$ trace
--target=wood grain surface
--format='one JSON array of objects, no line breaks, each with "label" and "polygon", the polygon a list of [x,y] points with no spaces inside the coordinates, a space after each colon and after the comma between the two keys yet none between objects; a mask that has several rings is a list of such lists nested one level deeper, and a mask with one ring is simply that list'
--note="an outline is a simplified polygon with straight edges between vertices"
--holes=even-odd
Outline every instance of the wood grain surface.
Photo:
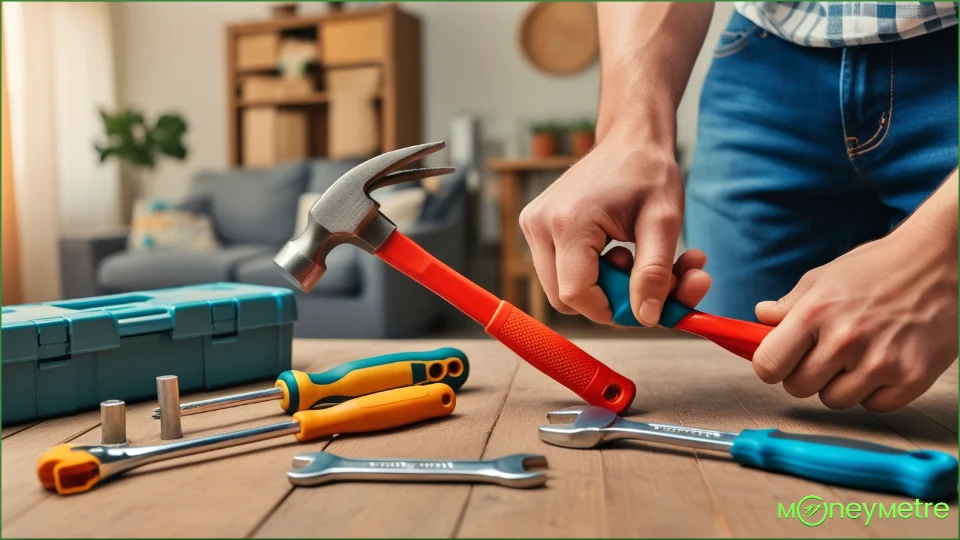
[{"label": "wood grain surface", "polygon": [[[597,450],[574,450],[545,445],[536,436],[547,411],[578,404],[577,398],[492,340],[402,341],[297,340],[294,345],[294,368],[318,372],[349,360],[381,354],[455,346],[469,356],[472,370],[453,416],[392,431],[298,444],[291,436],[138,468],[80,495],[62,497],[43,490],[36,479],[35,463],[42,452],[58,443],[97,444],[101,438],[97,411],[2,429],[2,537],[6,537],[738,537],[956,537],[958,526],[956,499],[946,519],[875,519],[867,526],[854,519],[832,519],[815,528],[778,516],[778,502],[787,506],[810,494],[831,502],[888,504],[914,500],[841,488],[741,467],[724,454],[627,441],[612,443]],[[953,365],[924,397],[897,412],[876,415],[859,408],[831,412],[815,398],[799,400],[758,380],[748,363],[700,339],[610,339],[578,341],[583,348],[637,382],[638,395],[629,418],[733,431],[774,426],[788,431],[855,437],[906,449],[931,448],[957,455],[957,365]],[[292,488],[285,476],[294,455],[324,450],[347,457],[489,459],[520,452],[546,455],[549,461],[547,486],[530,491],[488,485],[343,483],[311,488]],[[183,418],[184,434],[189,438],[287,420],[276,403],[267,402]],[[159,423],[149,417],[155,403],[128,404],[127,433],[135,445],[159,444]],[[267,382],[213,393],[184,396],[183,401],[263,387]]]}]

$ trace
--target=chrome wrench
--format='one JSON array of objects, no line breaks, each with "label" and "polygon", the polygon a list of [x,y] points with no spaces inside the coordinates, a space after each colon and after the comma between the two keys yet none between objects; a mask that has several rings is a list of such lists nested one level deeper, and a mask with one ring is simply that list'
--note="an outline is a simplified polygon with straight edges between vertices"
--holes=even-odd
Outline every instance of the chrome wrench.
[{"label": "chrome wrench", "polygon": [[527,470],[547,467],[547,460],[543,455],[515,454],[491,460],[478,461],[423,460],[388,459],[384,460],[358,459],[348,459],[326,452],[318,452],[293,457],[293,469],[286,473],[291,484],[301,487],[314,486],[339,481],[430,482],[487,483],[513,488],[529,488],[541,486],[546,482],[546,475],[541,472]]}]

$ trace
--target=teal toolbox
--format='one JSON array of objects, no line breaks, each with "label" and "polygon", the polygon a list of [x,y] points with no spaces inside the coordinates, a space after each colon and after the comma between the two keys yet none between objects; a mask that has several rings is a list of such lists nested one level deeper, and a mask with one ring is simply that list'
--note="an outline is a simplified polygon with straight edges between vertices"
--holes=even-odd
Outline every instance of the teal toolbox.
[{"label": "teal toolbox", "polygon": [[119,399],[131,402],[156,399],[156,376],[177,374],[181,393],[208,390],[258,380],[275,378],[280,372],[291,369],[292,326],[297,317],[294,293],[288,289],[232,283],[216,283],[82,299],[3,307],[2,318],[2,425],[76,413],[97,408],[102,400]]}]

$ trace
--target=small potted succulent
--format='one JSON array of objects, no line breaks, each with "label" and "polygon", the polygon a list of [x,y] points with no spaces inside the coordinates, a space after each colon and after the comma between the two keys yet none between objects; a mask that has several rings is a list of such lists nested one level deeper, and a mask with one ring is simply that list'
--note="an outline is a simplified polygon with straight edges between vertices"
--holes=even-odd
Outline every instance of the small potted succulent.
[{"label": "small potted succulent", "polygon": [[574,156],[579,158],[584,156],[591,150],[595,143],[595,123],[589,120],[581,120],[570,125],[569,129],[571,149]]},{"label": "small potted succulent", "polygon": [[539,122],[531,126],[532,135],[531,140],[531,152],[534,157],[548,157],[556,155],[558,146],[558,142],[559,136],[563,130],[562,126],[552,122]]}]

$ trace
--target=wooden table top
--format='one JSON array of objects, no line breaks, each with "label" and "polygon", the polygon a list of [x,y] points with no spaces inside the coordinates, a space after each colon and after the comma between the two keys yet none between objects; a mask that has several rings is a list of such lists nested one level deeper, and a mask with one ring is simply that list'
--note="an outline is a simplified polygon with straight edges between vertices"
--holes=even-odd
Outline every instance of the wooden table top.
[{"label": "wooden table top", "polygon": [[[865,528],[862,520],[834,519],[812,529],[793,519],[778,519],[778,502],[786,506],[808,495],[818,495],[828,502],[913,503],[912,499],[832,487],[800,479],[743,468],[723,454],[631,442],[613,443],[600,450],[574,450],[545,445],[536,436],[546,411],[578,404],[577,398],[492,340],[428,341],[307,340],[294,342],[294,367],[317,372],[348,360],[379,354],[454,346],[464,350],[471,362],[471,375],[460,395],[454,416],[395,431],[299,444],[291,436],[145,466],[107,482],[85,494],[63,497],[42,490],[35,476],[35,461],[44,450],[58,443],[99,444],[100,435],[98,411],[2,430],[2,537],[142,537],[443,537],[828,536],[957,536],[957,501],[952,501],[947,519],[875,519]],[[744,361],[707,342],[696,340],[611,339],[578,341],[583,348],[636,381],[639,390],[631,418],[734,431],[772,426],[795,432],[851,436],[908,449],[926,447],[957,454],[957,368],[955,364],[924,397],[898,412],[876,415],[859,408],[838,412],[825,409],[816,398],[797,401],[777,386],[763,384]],[[549,480],[544,488],[524,491],[485,485],[343,483],[295,490],[284,477],[294,455],[324,449],[347,457],[485,459],[521,452],[540,453],[549,458]],[[188,438],[284,420],[276,404],[270,402],[187,417],[182,422]],[[149,417],[155,402],[128,405],[127,433],[135,445],[159,444],[159,423]],[[235,389],[263,388],[263,383]]]}]

